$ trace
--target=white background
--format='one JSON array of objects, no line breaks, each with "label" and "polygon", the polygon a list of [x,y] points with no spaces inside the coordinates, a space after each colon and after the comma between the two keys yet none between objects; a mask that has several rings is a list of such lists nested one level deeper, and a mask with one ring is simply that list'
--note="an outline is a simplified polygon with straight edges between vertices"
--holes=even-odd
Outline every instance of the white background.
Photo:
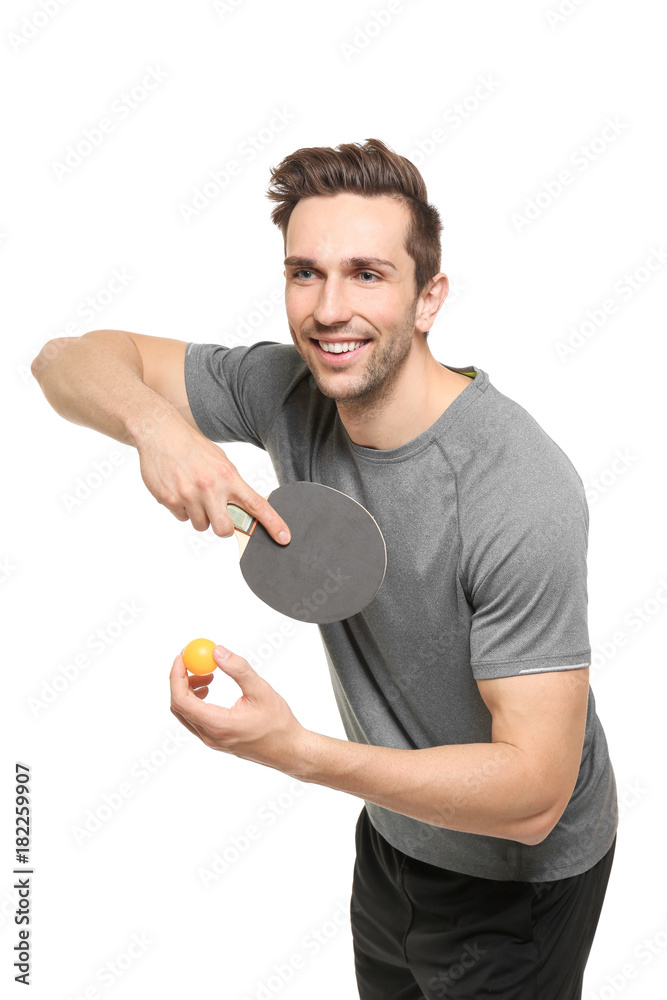
[{"label": "white background", "polygon": [[[317,629],[279,616],[244,590],[234,541],[197,533],[155,502],[142,482],[135,450],[57,416],[29,372],[31,360],[49,338],[104,328],[228,345],[263,339],[290,342],[282,304],[267,306],[271,292],[282,295],[282,238],[269,219],[268,170],[296,148],[378,138],[418,164],[443,221],[443,267],[454,289],[428,340],[439,361],[485,369],[495,387],[523,405],[571,458],[587,487],[590,507],[589,626],[594,655],[593,688],[609,744],[623,807],[615,865],[586,976],[585,998],[647,1000],[658,995],[667,970],[667,909],[664,899],[664,610],[667,594],[664,518],[663,394],[665,255],[664,44],[655,3],[583,2],[527,2],[361,4],[238,0],[234,3],[85,2],[10,2],[2,8],[2,206],[0,210],[3,361],[0,374],[5,444],[0,587],[4,656],[0,922],[2,979],[13,978],[13,762],[29,763],[33,780],[32,998],[183,996],[237,1000],[357,996],[348,915],[358,798],[210,750],[185,731],[169,712],[168,674],[174,657],[191,637],[209,636],[253,660],[307,728],[344,739]],[[251,445],[225,446],[250,485],[265,493],[276,484],[267,454]],[[242,162],[242,171],[186,222],[183,208],[230,158]],[[66,171],[57,166],[106,116],[113,124],[101,142]],[[240,692],[220,675],[209,696],[230,705]],[[231,862],[206,888],[200,874],[224,851]],[[118,110],[151,69],[153,90],[134,92],[134,109]],[[113,297],[104,294],[115,268],[127,285]],[[265,132],[277,108],[292,119],[279,131]],[[303,964],[286,983],[279,975],[295,954]],[[115,626],[124,602],[136,608],[130,625]],[[134,936],[147,942],[138,958],[126,958]],[[241,151],[261,133],[261,149],[251,160]],[[110,640],[96,653],[89,643],[100,628]],[[104,819],[83,839],[80,832],[97,811]],[[568,168],[573,182],[558,191],[557,176]],[[66,668],[86,653],[86,668]],[[89,295],[98,311],[83,315]],[[259,836],[242,845],[253,823]],[[599,312],[611,297],[615,313]]]}]

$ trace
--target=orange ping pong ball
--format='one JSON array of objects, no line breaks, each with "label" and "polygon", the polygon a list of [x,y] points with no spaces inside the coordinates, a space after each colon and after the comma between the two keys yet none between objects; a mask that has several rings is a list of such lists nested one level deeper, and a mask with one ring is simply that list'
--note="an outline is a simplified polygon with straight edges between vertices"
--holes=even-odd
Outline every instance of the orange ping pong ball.
[{"label": "orange ping pong ball", "polygon": [[196,638],[186,645],[181,654],[186,668],[190,672],[199,675],[204,675],[212,672],[217,668],[217,664],[213,658],[212,651],[216,644],[210,640],[203,638]]}]

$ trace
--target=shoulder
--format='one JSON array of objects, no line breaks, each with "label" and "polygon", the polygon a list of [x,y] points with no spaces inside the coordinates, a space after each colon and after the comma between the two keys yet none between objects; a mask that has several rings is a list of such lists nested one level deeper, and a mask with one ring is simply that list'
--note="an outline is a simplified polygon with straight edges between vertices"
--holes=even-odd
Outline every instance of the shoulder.
[{"label": "shoulder", "polygon": [[265,341],[259,341],[252,344],[231,347],[213,343],[188,343],[185,356],[185,378],[188,389],[210,399],[219,399],[219,387],[229,388],[238,403],[261,409],[274,408],[283,403],[301,386],[310,394],[315,384],[310,371],[293,344]]},{"label": "shoulder", "polygon": [[[521,476],[566,476],[581,481],[573,464],[561,446],[553,439],[528,410],[515,400],[504,394],[488,382],[477,398],[477,405],[469,408],[463,415],[463,427],[459,428],[457,455],[460,465],[468,465],[471,471],[476,468],[488,475],[509,475],[515,480]],[[466,457],[463,452],[466,443],[469,447]]]},{"label": "shoulder", "polygon": [[451,461],[456,477],[461,515],[478,522],[506,518],[518,512],[543,516],[559,512],[561,517],[588,517],[583,482],[572,462],[563,449],[523,406],[488,383],[476,399],[476,405],[468,407],[459,422],[451,450]]},{"label": "shoulder", "polygon": [[186,349],[185,359],[186,367],[193,371],[197,369],[207,368],[222,379],[226,373],[244,375],[253,370],[258,376],[262,374],[292,378],[307,376],[309,371],[305,363],[293,345],[269,341],[260,341],[248,345],[228,346],[222,344],[189,342]]},{"label": "shoulder", "polygon": [[311,403],[316,387],[310,371],[293,344],[265,341],[231,347],[222,344],[188,342],[185,355],[185,383],[193,415],[203,432],[216,441],[247,440],[264,447],[267,433],[282,410],[295,404],[300,411]]}]

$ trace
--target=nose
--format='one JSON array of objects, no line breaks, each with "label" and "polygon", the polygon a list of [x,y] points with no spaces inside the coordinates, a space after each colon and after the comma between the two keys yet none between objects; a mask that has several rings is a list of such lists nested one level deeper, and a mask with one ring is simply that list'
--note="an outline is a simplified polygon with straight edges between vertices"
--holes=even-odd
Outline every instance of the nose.
[{"label": "nose", "polygon": [[349,322],[353,314],[351,306],[347,300],[343,281],[335,276],[330,276],[322,283],[317,303],[312,315],[316,321],[324,326],[330,326]]}]

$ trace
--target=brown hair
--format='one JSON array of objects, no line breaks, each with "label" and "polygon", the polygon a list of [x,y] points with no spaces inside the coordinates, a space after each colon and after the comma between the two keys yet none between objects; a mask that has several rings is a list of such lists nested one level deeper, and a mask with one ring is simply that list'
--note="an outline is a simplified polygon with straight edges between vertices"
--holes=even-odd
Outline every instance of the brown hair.
[{"label": "brown hair", "polygon": [[380,139],[367,139],[365,143],[344,143],[335,148],[329,147],[301,148],[288,156],[276,167],[272,169],[267,198],[278,203],[271,213],[272,222],[281,230],[285,246],[288,222],[295,206],[302,197],[332,195],[343,191],[356,193],[366,197],[391,196],[404,203],[410,212],[410,221],[405,231],[404,250],[415,261],[415,302],[432,277],[440,272],[441,262],[440,232],[443,227],[438,210],[428,203],[426,185],[417,167],[409,160],[391,150]]}]

